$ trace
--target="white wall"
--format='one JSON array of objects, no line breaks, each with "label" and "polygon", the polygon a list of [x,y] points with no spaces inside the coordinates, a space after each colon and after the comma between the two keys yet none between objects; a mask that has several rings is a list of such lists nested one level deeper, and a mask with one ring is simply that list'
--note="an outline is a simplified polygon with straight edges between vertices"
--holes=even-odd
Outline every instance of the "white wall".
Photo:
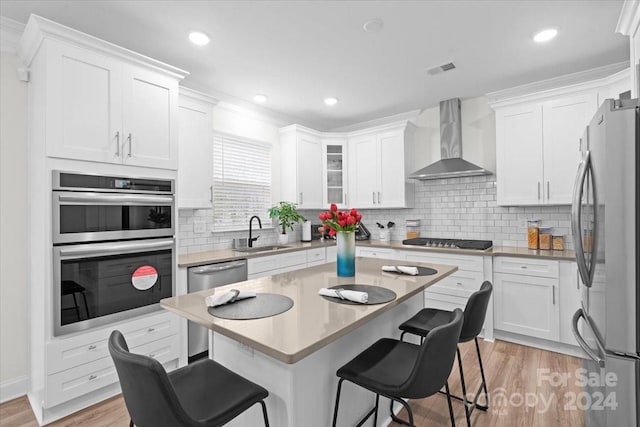
[{"label": "white wall", "polygon": [[0,402],[11,396],[26,380],[28,372],[28,334],[26,262],[27,210],[27,118],[27,100],[26,83],[20,82],[17,77],[18,59],[15,53],[1,51],[0,56],[0,135],[0,393]]}]

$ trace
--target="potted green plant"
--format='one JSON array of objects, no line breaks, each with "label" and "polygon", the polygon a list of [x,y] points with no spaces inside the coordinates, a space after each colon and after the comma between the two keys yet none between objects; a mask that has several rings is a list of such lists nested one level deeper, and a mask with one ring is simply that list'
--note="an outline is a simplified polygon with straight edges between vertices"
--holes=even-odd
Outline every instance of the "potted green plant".
[{"label": "potted green plant", "polygon": [[270,208],[268,213],[270,218],[277,218],[279,225],[281,228],[281,233],[279,236],[279,243],[284,244],[288,243],[288,236],[286,233],[286,228],[293,230],[294,223],[305,221],[305,218],[297,212],[297,205],[291,202],[281,201],[279,204]]}]

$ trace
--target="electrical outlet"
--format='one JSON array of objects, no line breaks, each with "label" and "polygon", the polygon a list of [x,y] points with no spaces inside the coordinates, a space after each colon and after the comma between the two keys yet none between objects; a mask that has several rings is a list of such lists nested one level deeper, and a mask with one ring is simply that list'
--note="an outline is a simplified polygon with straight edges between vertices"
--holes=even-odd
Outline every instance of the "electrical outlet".
[{"label": "electrical outlet", "polygon": [[205,233],[206,231],[206,223],[202,222],[198,222],[194,223],[194,232],[197,233]]}]

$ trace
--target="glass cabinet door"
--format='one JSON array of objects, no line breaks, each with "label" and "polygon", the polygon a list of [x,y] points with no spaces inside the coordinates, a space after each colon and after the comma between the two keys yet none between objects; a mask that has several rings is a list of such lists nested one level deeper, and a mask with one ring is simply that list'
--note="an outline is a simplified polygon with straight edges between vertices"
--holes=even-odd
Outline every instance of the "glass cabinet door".
[{"label": "glass cabinet door", "polygon": [[343,207],[346,203],[346,179],[345,168],[346,164],[345,147],[344,143],[332,142],[323,144],[324,164],[324,170],[325,174],[324,181],[324,201],[325,205],[333,203]]}]

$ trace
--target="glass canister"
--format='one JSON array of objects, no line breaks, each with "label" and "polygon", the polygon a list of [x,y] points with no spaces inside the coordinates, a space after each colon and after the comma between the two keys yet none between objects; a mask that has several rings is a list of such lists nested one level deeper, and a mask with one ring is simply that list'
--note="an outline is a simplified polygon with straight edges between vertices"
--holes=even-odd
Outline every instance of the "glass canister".
[{"label": "glass canister", "polygon": [[553,250],[564,250],[564,236],[560,235],[553,235],[552,238],[552,246]]},{"label": "glass canister", "polygon": [[527,222],[527,235],[528,249],[538,249],[539,247],[540,220],[531,220]]},{"label": "glass canister", "polygon": [[540,228],[539,231],[539,249],[544,250],[551,250],[552,244],[552,229],[550,228]]},{"label": "glass canister", "polygon": [[407,239],[418,238],[420,235],[420,221],[419,219],[416,219],[412,220],[406,220],[405,223],[406,233],[406,237]]}]

